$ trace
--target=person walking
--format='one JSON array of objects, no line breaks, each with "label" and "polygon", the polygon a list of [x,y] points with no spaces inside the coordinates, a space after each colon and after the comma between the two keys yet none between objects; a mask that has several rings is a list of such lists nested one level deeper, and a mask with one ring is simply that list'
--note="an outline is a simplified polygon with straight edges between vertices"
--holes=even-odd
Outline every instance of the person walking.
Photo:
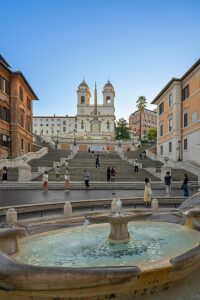
[{"label": "person walking", "polygon": [[188,187],[188,182],[189,180],[187,174],[184,174],[183,182],[182,187],[182,188],[184,192],[184,197],[188,197],[189,196]]},{"label": "person walking", "polygon": [[43,175],[43,179],[42,180],[43,184],[43,188],[46,192],[48,189],[48,173],[46,170],[45,173]]},{"label": "person walking", "polygon": [[109,166],[107,169],[107,181],[110,181],[111,179],[111,171]]},{"label": "person walking", "polygon": [[61,170],[59,166],[57,165],[55,170],[56,176],[56,180],[59,181],[60,179],[60,174]]},{"label": "person walking", "polygon": [[95,159],[96,166],[97,167],[95,168],[100,167],[100,159],[99,155],[96,155],[96,161]]},{"label": "person walking", "polygon": [[84,175],[83,175],[85,183],[86,190],[90,189],[89,188],[90,175],[88,171],[85,169],[84,171]]},{"label": "person walking", "polygon": [[151,185],[151,180],[149,178],[145,178],[145,182],[144,197],[144,204],[147,205],[151,205],[152,194]]},{"label": "person walking", "polygon": [[136,172],[138,172],[138,168],[139,164],[137,159],[135,159],[134,164],[135,173]]},{"label": "person walking", "polygon": [[115,181],[116,173],[115,169],[112,167],[110,173],[111,178],[111,182],[114,182]]},{"label": "person walking", "polygon": [[169,197],[171,193],[171,180],[172,178],[169,171],[168,172],[167,170],[166,175],[164,178],[165,183],[166,187],[166,197]]},{"label": "person walking", "polygon": [[7,177],[8,171],[7,167],[4,166],[2,172],[2,181],[3,181],[7,182]]},{"label": "person walking", "polygon": [[70,176],[68,171],[66,170],[64,177],[65,183],[64,181],[64,185],[65,191],[67,191],[68,193],[70,186]]}]

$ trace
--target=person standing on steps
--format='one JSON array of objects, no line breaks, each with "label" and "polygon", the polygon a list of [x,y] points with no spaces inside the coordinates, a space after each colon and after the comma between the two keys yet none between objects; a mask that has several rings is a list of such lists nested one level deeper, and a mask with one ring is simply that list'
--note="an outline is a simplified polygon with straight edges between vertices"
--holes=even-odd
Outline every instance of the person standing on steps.
[{"label": "person standing on steps", "polygon": [[96,168],[99,167],[100,167],[100,159],[99,155],[96,155],[95,164],[96,162]]},{"label": "person standing on steps", "polygon": [[68,170],[66,170],[64,177],[65,181],[64,185],[65,191],[69,191],[70,185],[70,176]]},{"label": "person standing on steps", "polygon": [[83,175],[85,183],[86,190],[90,189],[89,188],[90,175],[88,171],[85,169],[84,171],[84,175]]},{"label": "person standing on steps", "polygon": [[188,187],[188,182],[189,180],[187,174],[184,174],[183,182],[182,187],[182,188],[184,192],[184,197],[188,197],[189,196]]},{"label": "person standing on steps", "polygon": [[136,172],[138,172],[138,168],[139,164],[137,159],[135,159],[134,164],[135,173]]},{"label": "person standing on steps", "polygon": [[46,170],[45,173],[43,175],[43,179],[42,180],[43,184],[43,188],[46,192],[48,189],[48,173]]},{"label": "person standing on steps", "polygon": [[60,174],[61,170],[59,166],[57,165],[55,170],[56,176],[56,180],[59,181],[60,179]]},{"label": "person standing on steps", "polygon": [[144,197],[144,204],[147,205],[151,205],[152,194],[151,185],[151,180],[149,178],[145,178],[145,182]]},{"label": "person standing on steps", "polygon": [[166,197],[169,197],[171,193],[171,176],[169,170],[168,172],[167,170],[166,175],[164,178],[165,183],[166,187]]},{"label": "person standing on steps", "polygon": [[4,166],[2,172],[2,180],[3,182],[7,182],[7,177],[8,171],[7,167]]},{"label": "person standing on steps", "polygon": [[112,167],[110,172],[111,178],[111,182],[114,182],[115,181],[116,173],[115,169]]},{"label": "person standing on steps", "polygon": [[111,171],[109,166],[107,169],[107,181],[109,182],[111,178]]}]

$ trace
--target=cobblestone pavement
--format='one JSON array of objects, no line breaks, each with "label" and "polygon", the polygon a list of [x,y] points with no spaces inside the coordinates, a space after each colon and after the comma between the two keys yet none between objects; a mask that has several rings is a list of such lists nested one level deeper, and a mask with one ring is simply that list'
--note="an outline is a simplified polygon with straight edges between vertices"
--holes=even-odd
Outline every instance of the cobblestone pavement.
[{"label": "cobblestone pavement", "polygon": [[[95,199],[103,199],[112,198],[112,193],[116,191],[116,196],[121,198],[132,197],[143,197],[143,190],[87,190],[89,191],[83,190],[74,190],[67,192],[60,190],[50,190],[46,192],[39,190],[0,190],[0,207],[6,206],[10,206],[28,204],[51,202],[70,201],[80,200]],[[165,190],[153,190],[153,196],[165,196]],[[183,190],[172,190],[172,196],[183,196]],[[197,190],[190,191],[190,195],[194,194]]]}]

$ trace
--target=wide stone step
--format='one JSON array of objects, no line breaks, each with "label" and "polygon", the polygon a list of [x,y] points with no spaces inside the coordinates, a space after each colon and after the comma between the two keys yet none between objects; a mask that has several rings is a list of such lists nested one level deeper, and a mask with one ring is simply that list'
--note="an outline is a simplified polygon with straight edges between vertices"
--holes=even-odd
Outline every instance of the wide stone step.
[{"label": "wide stone step", "polygon": [[[95,181],[91,181],[90,184],[90,189],[93,190],[99,189],[100,190],[106,190],[104,189],[111,190],[115,189],[118,190],[143,190],[144,188],[144,182],[142,181],[138,182],[130,181],[117,182]],[[42,189],[42,182],[40,181],[30,181],[28,182],[9,182],[0,184],[0,189],[3,190],[13,190],[22,189],[31,190],[35,189],[40,190]],[[49,183],[49,190],[64,190],[64,181],[60,181],[58,182],[54,181]],[[84,181],[73,181],[72,180],[70,189],[72,190],[76,190],[85,189]],[[157,181],[153,181],[151,185],[153,191],[154,190],[165,190],[165,184],[161,182]],[[195,181],[191,181],[189,184],[189,189],[192,190],[196,190],[198,187],[198,183]],[[180,190],[180,181],[176,182],[174,181],[172,184],[172,189],[176,190]]]}]

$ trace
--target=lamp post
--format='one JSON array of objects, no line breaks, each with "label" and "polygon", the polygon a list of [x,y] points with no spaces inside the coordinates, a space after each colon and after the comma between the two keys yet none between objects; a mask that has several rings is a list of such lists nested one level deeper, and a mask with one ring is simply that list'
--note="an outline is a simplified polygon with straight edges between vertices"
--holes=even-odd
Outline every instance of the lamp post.
[{"label": "lamp post", "polygon": [[178,144],[178,161],[181,161],[181,142],[179,139]]},{"label": "lamp post", "polygon": [[77,131],[75,128],[73,132],[74,134],[74,140],[73,143],[75,147],[76,144],[76,140],[75,135]]},{"label": "lamp post", "polygon": [[121,133],[119,131],[119,139],[118,146],[121,147],[120,136],[121,138]]}]

